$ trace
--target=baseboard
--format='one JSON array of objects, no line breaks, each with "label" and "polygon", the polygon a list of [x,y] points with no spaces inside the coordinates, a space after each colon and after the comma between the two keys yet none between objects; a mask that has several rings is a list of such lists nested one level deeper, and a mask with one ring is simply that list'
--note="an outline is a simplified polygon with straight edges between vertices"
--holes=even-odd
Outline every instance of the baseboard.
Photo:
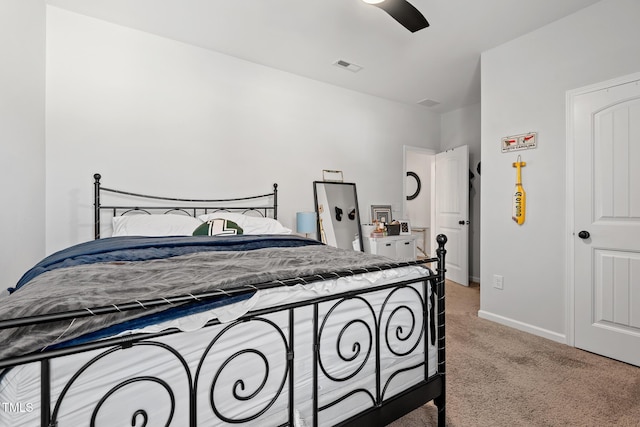
[{"label": "baseboard", "polygon": [[488,320],[522,331],[538,336],[563,344],[567,344],[567,338],[565,334],[561,334],[541,328],[525,323],[508,318],[485,311],[479,309],[478,313],[478,317]]},{"label": "baseboard", "polygon": [[480,277],[478,277],[470,276],[469,278],[470,282],[477,283],[479,284],[480,282]]}]

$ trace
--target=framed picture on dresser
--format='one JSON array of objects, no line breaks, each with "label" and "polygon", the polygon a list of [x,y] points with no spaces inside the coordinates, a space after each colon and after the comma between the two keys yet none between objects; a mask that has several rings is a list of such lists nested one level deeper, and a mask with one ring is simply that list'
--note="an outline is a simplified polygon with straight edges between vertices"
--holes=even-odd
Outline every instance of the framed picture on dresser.
[{"label": "framed picture on dresser", "polygon": [[371,222],[375,222],[390,223],[392,220],[392,214],[391,205],[371,205]]},{"label": "framed picture on dresser", "polygon": [[397,221],[400,223],[400,235],[410,235],[411,233],[411,228],[409,220],[403,219]]}]

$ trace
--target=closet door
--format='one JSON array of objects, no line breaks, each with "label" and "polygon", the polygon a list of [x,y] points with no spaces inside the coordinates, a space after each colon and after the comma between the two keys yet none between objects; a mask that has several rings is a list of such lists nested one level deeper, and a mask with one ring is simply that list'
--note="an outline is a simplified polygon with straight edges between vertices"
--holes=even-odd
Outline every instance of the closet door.
[{"label": "closet door", "polygon": [[583,93],[573,97],[572,108],[572,123],[574,155],[574,253],[573,268],[574,274],[575,346],[599,354],[640,366],[640,166],[640,75],[637,80]]}]

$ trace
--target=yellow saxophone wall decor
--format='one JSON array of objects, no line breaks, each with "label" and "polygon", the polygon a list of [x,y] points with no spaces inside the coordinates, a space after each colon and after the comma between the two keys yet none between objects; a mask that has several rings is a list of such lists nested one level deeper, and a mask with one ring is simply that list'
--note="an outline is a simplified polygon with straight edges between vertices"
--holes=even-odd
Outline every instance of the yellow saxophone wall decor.
[{"label": "yellow saxophone wall decor", "polygon": [[516,162],[511,165],[517,169],[517,178],[516,182],[515,191],[513,195],[513,209],[512,218],[517,224],[521,225],[525,222],[526,212],[526,193],[522,185],[521,170],[522,167],[526,166],[526,162],[521,162],[521,156],[519,155]]}]

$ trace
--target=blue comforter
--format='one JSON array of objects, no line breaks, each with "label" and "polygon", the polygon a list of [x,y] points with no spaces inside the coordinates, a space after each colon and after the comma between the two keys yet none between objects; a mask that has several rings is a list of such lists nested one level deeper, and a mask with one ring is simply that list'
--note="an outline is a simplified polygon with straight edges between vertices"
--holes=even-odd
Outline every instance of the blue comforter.
[{"label": "blue comforter", "polygon": [[296,236],[288,235],[235,235],[209,237],[205,236],[149,237],[136,236],[120,237],[113,237],[90,241],[73,246],[55,253],[42,260],[23,275],[14,288],[8,288],[8,292],[12,293],[42,273],[59,268],[103,262],[141,261],[155,259],[160,259],[204,251],[239,251],[259,249],[270,247],[295,247],[318,244],[322,244],[317,241]]}]

